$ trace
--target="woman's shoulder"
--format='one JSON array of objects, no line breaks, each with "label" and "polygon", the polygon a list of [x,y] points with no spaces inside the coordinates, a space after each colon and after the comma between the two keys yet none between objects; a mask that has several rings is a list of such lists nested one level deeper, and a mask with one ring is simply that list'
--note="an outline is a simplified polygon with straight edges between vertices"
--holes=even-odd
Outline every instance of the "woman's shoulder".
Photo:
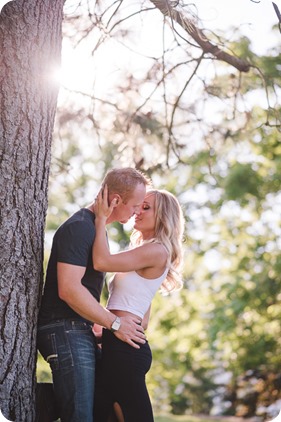
[{"label": "woman's shoulder", "polygon": [[141,246],[145,249],[145,253],[150,255],[150,256],[154,258],[155,262],[155,266],[161,267],[165,266],[168,260],[169,255],[168,251],[162,242],[154,241],[152,242],[145,243]]}]

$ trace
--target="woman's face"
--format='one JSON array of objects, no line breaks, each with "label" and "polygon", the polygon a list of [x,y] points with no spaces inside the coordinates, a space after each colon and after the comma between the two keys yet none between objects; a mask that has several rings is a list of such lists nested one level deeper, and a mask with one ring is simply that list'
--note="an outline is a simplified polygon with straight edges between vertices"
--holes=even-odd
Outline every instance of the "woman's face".
[{"label": "woman's face", "polygon": [[154,237],[155,230],[156,216],[155,218],[156,213],[155,206],[155,194],[148,192],[145,197],[139,214],[135,216],[135,221],[134,228],[140,231],[146,237]]}]

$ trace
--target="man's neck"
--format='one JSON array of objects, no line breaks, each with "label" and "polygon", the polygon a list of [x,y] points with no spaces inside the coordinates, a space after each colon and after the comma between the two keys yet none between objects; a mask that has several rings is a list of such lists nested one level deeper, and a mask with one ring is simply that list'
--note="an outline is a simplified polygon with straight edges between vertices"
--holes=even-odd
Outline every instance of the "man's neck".
[{"label": "man's neck", "polygon": [[87,209],[88,209],[93,213],[95,213],[94,201],[93,203],[85,207]]}]

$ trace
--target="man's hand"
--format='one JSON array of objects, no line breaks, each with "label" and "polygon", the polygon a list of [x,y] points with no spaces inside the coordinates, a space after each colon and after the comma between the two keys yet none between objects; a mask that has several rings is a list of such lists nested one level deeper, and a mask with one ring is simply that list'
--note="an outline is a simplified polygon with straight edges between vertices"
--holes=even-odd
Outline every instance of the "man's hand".
[{"label": "man's hand", "polygon": [[140,347],[138,343],[144,344],[146,340],[143,327],[140,325],[141,321],[137,317],[129,316],[123,316],[125,317],[120,317],[121,323],[119,330],[114,332],[115,336],[119,339],[127,343],[138,350]]},{"label": "man's hand", "polygon": [[97,343],[99,347],[101,347],[102,341],[102,335],[103,327],[100,325],[96,323],[94,323],[92,328],[92,332],[94,333],[96,340]]}]

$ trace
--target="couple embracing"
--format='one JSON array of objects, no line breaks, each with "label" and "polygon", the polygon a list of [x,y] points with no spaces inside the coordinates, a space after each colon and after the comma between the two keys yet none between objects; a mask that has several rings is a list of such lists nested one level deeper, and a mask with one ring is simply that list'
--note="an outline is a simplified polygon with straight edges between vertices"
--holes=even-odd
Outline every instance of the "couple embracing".
[{"label": "couple embracing", "polygon": [[[150,347],[144,332],[148,324],[151,302],[158,289],[169,292],[180,288],[182,283],[180,271],[182,262],[183,215],[178,200],[169,191],[152,189],[148,178],[136,169],[131,168],[111,169],[105,177],[98,195],[92,204],[79,210],[60,226],[54,236],[40,312],[37,341],[39,351],[51,367],[55,397],[62,422],[108,422],[114,406],[119,421],[130,422],[153,422],[153,412],[144,377],[150,368],[152,359]],[[105,225],[116,221],[125,224],[132,216],[136,216],[129,249],[118,253],[110,253]],[[109,285],[109,298],[105,308],[99,304],[106,271],[115,273]],[[101,351],[93,329],[93,323],[103,326]]]}]

